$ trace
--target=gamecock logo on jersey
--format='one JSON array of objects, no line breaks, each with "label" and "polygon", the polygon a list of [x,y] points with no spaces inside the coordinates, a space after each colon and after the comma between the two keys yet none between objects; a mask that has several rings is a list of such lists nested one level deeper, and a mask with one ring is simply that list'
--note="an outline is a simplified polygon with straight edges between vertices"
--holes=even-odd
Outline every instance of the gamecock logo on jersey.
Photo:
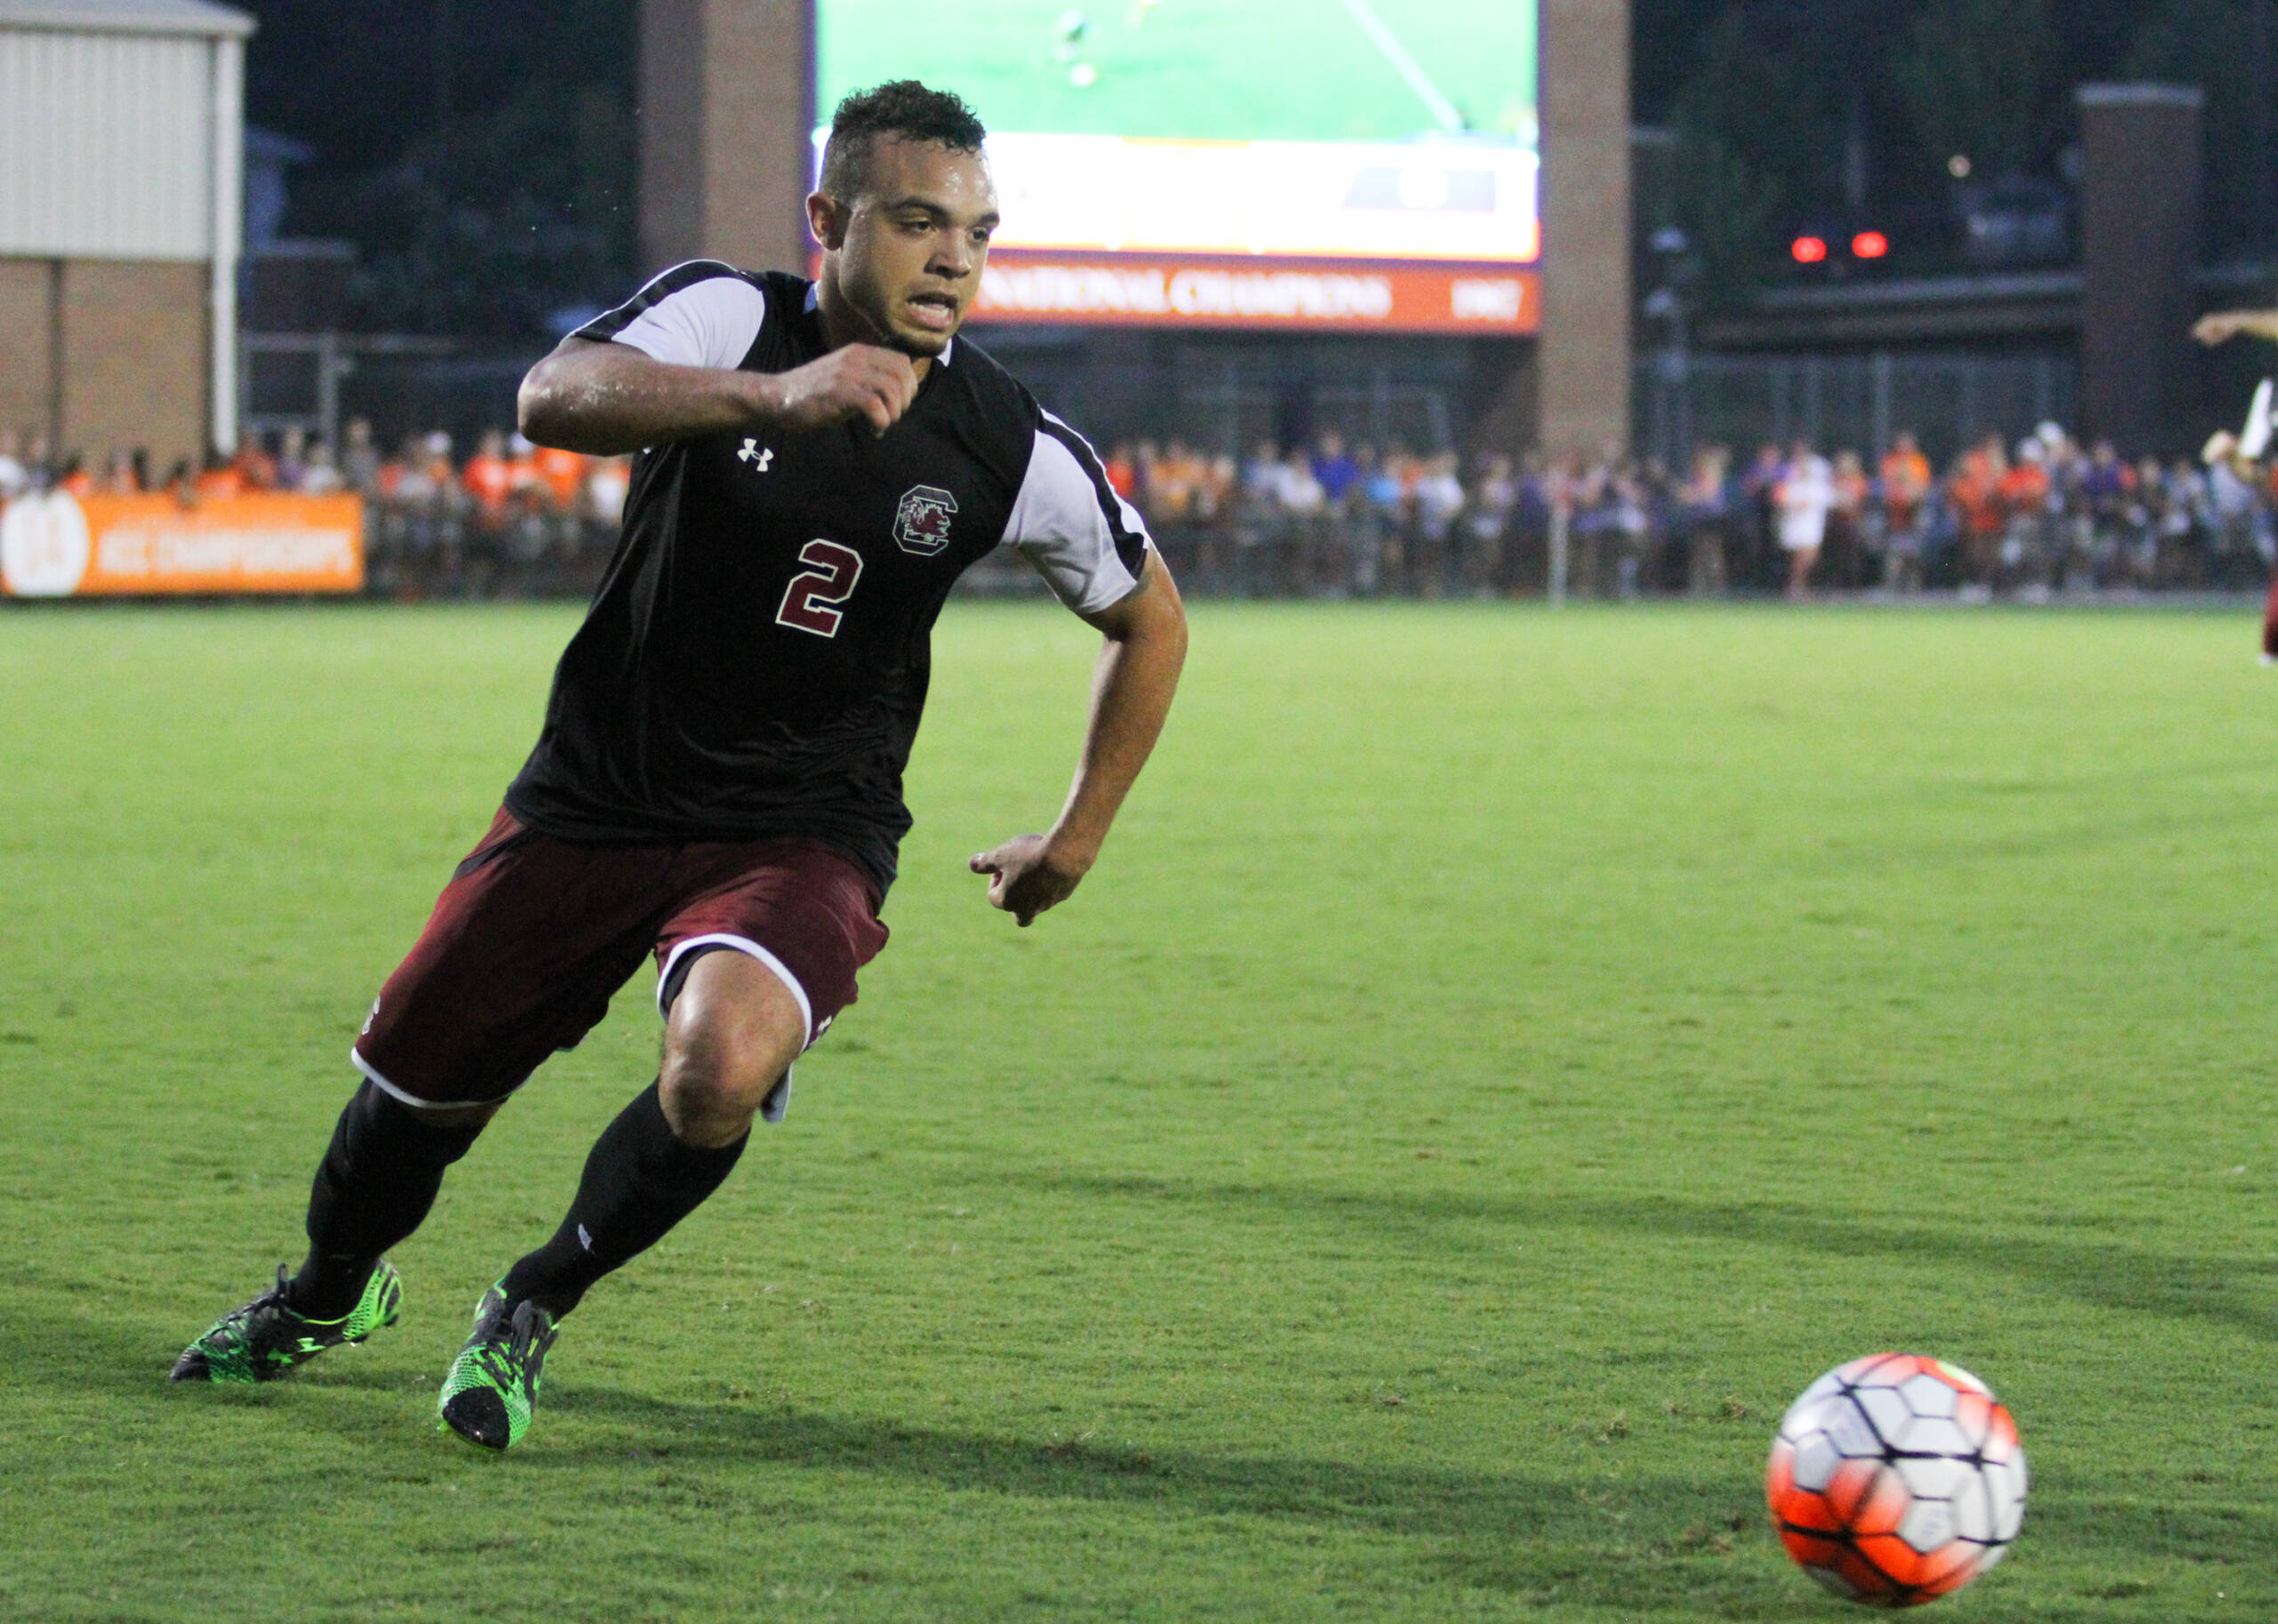
[{"label": "gamecock logo on jersey", "polygon": [[894,528],[895,539],[904,550],[922,556],[940,553],[949,542],[951,517],[958,511],[955,498],[949,490],[921,485],[909,489],[901,499]]}]

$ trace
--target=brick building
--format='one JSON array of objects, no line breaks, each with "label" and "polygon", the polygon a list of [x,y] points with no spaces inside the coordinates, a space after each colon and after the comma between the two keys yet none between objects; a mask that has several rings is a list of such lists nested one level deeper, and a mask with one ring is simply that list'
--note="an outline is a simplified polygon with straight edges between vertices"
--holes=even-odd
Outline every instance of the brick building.
[{"label": "brick building", "polygon": [[245,14],[200,0],[0,0],[0,425],[46,438],[57,451],[99,458],[113,448],[145,448],[161,467],[213,444],[233,448],[236,432],[236,281],[240,243],[243,47],[254,25]]}]

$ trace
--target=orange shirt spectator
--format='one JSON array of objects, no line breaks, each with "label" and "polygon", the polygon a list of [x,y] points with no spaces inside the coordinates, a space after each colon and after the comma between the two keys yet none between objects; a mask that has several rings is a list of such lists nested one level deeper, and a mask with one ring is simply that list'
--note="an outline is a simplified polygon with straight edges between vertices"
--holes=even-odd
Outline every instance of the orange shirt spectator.
[{"label": "orange shirt spectator", "polygon": [[242,472],[238,466],[216,453],[208,458],[206,466],[197,477],[194,489],[197,497],[201,500],[230,499],[245,494],[246,483]]},{"label": "orange shirt spectator", "polygon": [[484,434],[476,455],[471,458],[460,476],[464,487],[473,501],[480,515],[486,521],[495,522],[503,520],[515,487],[515,470],[505,455],[504,436],[495,430]]},{"label": "orange shirt spectator", "polygon": [[257,437],[249,436],[240,447],[236,462],[241,482],[240,490],[263,491],[274,489],[278,483],[278,467]]},{"label": "orange shirt spectator", "polygon": [[1881,462],[1879,469],[1883,503],[1892,528],[1903,530],[1912,526],[1931,486],[1931,468],[1910,434],[1901,433]]},{"label": "orange shirt spectator", "polygon": [[96,482],[92,473],[75,458],[71,465],[58,481],[58,489],[77,499],[83,499],[95,493]]},{"label": "orange shirt spectator", "polygon": [[569,512],[574,509],[587,476],[589,459],[578,453],[556,448],[541,446],[534,448],[529,460],[532,473],[557,512]]},{"label": "orange shirt spectator", "polygon": [[1168,523],[1184,520],[1192,511],[1206,469],[1200,459],[1189,453],[1181,441],[1173,440],[1167,452],[1147,465],[1146,479],[1150,515]]},{"label": "orange shirt spectator", "polygon": [[2020,459],[1999,478],[1997,486],[2000,507],[2007,515],[2021,515],[2040,511],[2046,506],[2050,487],[2046,471],[2038,462]]},{"label": "orange shirt spectator", "polygon": [[1949,492],[1959,510],[1965,529],[1975,535],[1994,535],[2003,529],[2004,513],[2000,498],[2000,483],[2007,462],[1997,446],[1981,446],[1965,453],[1949,483]]},{"label": "orange shirt spectator", "polygon": [[1127,501],[1134,500],[1137,491],[1137,469],[1128,445],[1117,445],[1105,463],[1103,470],[1109,483],[1118,495]]}]

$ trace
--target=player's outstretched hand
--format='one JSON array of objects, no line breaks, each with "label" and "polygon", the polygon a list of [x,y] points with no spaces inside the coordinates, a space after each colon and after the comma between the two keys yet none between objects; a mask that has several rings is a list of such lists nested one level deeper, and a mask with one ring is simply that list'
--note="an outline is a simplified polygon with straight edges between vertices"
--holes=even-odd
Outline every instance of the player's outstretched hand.
[{"label": "player's outstretched hand", "polygon": [[2218,345],[2242,335],[2250,335],[2278,342],[2278,310],[2232,310],[2211,313],[2201,318],[2193,329],[2193,336],[2203,345]]},{"label": "player's outstretched hand", "polygon": [[770,426],[795,432],[818,428],[857,417],[866,419],[876,435],[882,435],[905,413],[915,398],[919,381],[910,359],[899,351],[860,343],[845,345],[811,363],[771,377],[772,390],[767,410]]},{"label": "player's outstretched hand", "polygon": [[2193,328],[2193,337],[2202,345],[2214,346],[2226,342],[2236,335],[2242,328],[2239,311],[2226,311],[2209,314],[2200,319]]},{"label": "player's outstretched hand", "polygon": [[1078,885],[1085,871],[1050,853],[1046,836],[1026,834],[971,858],[969,867],[973,873],[990,876],[987,899],[993,907],[1013,913],[1019,925],[1025,928],[1039,914],[1064,901]]}]

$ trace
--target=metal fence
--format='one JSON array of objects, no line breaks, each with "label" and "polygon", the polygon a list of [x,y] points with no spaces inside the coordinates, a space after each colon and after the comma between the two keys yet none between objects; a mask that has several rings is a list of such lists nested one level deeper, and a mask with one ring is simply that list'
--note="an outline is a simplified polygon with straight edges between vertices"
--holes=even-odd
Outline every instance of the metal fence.
[{"label": "metal fence", "polygon": [[[975,331],[1046,403],[1072,419],[1104,450],[1119,442],[1181,440],[1215,453],[1242,454],[1262,440],[1305,444],[1332,430],[1352,443],[1436,453],[1464,443],[1476,389],[1468,350],[1442,341],[1314,336],[1272,343],[1248,335],[1002,329]],[[367,417],[388,446],[408,432],[442,429],[465,447],[486,428],[512,426],[517,385],[543,347],[485,348],[417,336],[256,333],[239,343],[244,428],[265,435],[293,428],[335,445],[347,418]]]},{"label": "metal fence", "polygon": [[344,421],[361,416],[374,424],[384,444],[392,445],[405,433],[442,429],[461,447],[473,444],[483,430],[513,425],[517,385],[541,352],[531,345],[504,353],[469,352],[452,341],[410,335],[247,334],[240,339],[241,424],[246,432],[266,436],[293,428],[337,448]]},{"label": "metal fence", "polygon": [[1663,350],[1636,362],[1636,441],[1643,451],[1674,467],[1698,444],[1723,444],[1744,454],[1757,445],[1805,439],[1824,450],[1853,448],[1872,458],[1901,428],[1914,430],[1932,460],[1941,465],[1989,430],[2014,441],[2046,421],[2071,424],[2077,394],[2078,364],[2069,351],[2047,350],[2003,355],[1880,351],[1861,354],[1718,354]]},{"label": "metal fence", "polygon": [[1262,441],[1308,445],[1332,431],[1352,444],[1435,454],[1465,443],[1476,388],[1471,349],[1446,340],[1383,335],[1217,334],[1000,327],[975,328],[978,338],[1051,408],[1070,418],[1104,451],[1121,442],[1179,440],[1212,454],[1243,455]]}]

